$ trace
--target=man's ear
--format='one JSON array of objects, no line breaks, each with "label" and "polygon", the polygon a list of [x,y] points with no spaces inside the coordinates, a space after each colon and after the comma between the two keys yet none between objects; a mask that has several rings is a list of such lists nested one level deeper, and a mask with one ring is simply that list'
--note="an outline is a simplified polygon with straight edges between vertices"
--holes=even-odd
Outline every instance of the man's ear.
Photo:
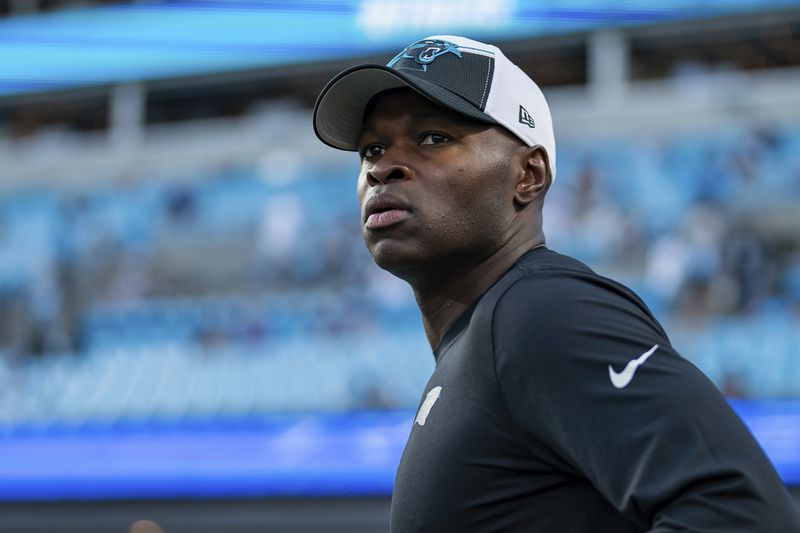
[{"label": "man's ear", "polygon": [[538,198],[542,198],[548,189],[551,181],[549,166],[548,156],[544,149],[540,146],[533,147],[525,147],[521,163],[524,168],[516,184],[515,191],[515,199],[517,203],[524,207]]}]

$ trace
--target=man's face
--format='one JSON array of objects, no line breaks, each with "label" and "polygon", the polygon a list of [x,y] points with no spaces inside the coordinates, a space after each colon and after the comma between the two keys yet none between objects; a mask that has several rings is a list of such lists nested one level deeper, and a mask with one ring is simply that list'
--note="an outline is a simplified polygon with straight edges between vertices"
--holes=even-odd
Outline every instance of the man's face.
[{"label": "man's face", "polygon": [[366,245],[379,266],[405,279],[412,278],[420,272],[451,267],[468,267],[488,257],[509,240],[513,218],[519,214],[514,203],[514,183],[522,170],[520,164],[523,144],[501,127],[476,122],[435,104],[412,90],[391,91],[376,97],[368,111],[359,141],[361,164],[358,185],[362,230]]}]

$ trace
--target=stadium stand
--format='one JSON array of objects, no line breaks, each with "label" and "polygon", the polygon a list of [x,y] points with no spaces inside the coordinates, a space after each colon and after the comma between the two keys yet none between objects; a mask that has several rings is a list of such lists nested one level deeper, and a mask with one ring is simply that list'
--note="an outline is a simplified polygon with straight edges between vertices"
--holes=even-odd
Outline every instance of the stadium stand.
[{"label": "stadium stand", "polygon": [[[304,167],[290,184],[269,183],[254,163],[201,176],[130,186],[113,185],[78,195],[46,192],[5,195],[0,208],[4,222],[2,274],[3,291],[26,295],[18,322],[31,324],[20,352],[74,347],[71,354],[44,355],[6,368],[7,379],[18,384],[14,393],[0,396],[6,421],[111,418],[285,411],[412,407],[432,365],[422,356],[403,366],[404,353],[427,353],[413,299],[370,266],[358,236],[357,209],[352,190],[355,167],[327,168],[325,175]],[[581,140],[560,145],[560,175],[548,207],[550,246],[622,275],[674,329],[677,344],[728,394],[770,398],[800,395],[796,354],[800,349],[800,337],[793,314],[800,311],[796,290],[787,290],[797,275],[796,248],[788,248],[767,264],[768,235],[739,227],[738,209],[755,201],[772,206],[775,200],[800,199],[800,127],[678,133],[666,138]],[[73,310],[73,329],[54,339],[54,318],[68,310],[64,302],[71,282],[91,296]],[[314,367],[320,384],[312,402],[302,402],[303,391],[287,387],[289,376]],[[370,381],[388,397],[374,399],[363,387]],[[202,384],[182,389],[178,375]],[[702,331],[681,324],[703,320]],[[262,386],[242,385],[257,374]],[[748,146],[748,161],[740,161],[741,146]],[[379,337],[392,334],[392,343],[378,342]]]}]

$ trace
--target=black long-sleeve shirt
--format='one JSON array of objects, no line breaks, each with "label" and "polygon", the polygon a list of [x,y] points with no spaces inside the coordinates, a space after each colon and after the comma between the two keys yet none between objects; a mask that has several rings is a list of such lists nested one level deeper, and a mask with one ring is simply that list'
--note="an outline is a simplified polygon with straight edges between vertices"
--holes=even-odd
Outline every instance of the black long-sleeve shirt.
[{"label": "black long-sleeve shirt", "polygon": [[712,383],[673,349],[664,331],[641,300],[622,285],[597,275],[578,261],[541,247],[526,254],[452,326],[434,352],[437,366],[427,386],[397,474],[391,512],[392,532],[537,532],[604,533],[688,531],[697,532],[800,532],[800,513],[760,447]]}]

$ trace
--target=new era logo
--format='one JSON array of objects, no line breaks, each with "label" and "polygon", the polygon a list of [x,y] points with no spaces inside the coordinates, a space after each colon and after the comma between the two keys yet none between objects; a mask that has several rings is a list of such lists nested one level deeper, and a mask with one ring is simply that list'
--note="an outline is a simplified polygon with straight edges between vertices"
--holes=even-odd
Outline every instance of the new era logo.
[{"label": "new era logo", "polygon": [[524,107],[520,104],[519,111],[519,122],[528,126],[535,129],[535,123],[533,118]]}]

